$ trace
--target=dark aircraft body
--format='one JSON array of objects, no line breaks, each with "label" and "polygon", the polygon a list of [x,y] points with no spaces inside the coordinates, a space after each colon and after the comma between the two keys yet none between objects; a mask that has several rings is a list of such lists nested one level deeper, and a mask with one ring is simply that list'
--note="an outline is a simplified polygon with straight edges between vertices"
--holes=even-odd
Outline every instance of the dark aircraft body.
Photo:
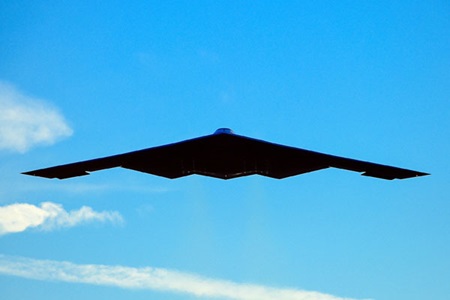
[{"label": "dark aircraft body", "polygon": [[79,176],[87,175],[91,172],[109,168],[120,167],[173,179],[194,174],[227,179],[256,174],[279,179],[332,167],[342,169],[359,172],[363,175],[391,180],[422,176],[430,174],[421,172],[352,159],[281,145],[234,134],[230,129],[222,128],[217,130],[214,134],[170,144],[117,155],[94,159],[26,172],[24,174],[49,178],[57,178],[62,179]]}]

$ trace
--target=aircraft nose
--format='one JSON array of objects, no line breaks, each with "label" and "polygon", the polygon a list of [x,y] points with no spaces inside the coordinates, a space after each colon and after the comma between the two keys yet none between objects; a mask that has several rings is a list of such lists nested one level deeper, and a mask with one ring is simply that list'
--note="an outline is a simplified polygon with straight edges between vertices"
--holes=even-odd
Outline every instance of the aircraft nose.
[{"label": "aircraft nose", "polygon": [[233,130],[229,128],[221,128],[217,129],[214,133],[215,134],[234,134]]}]

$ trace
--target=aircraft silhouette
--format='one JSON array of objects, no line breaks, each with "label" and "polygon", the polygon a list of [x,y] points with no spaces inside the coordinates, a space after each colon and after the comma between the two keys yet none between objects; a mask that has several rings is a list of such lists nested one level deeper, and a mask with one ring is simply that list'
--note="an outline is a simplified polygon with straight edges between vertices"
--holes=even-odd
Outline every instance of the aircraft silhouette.
[{"label": "aircraft silhouette", "polygon": [[28,175],[62,179],[79,176],[87,175],[91,172],[99,170],[120,167],[164,177],[172,179],[195,174],[225,179],[257,174],[279,179],[327,168],[331,167],[359,172],[363,175],[390,180],[395,179],[402,179],[427,175],[430,174],[421,172],[352,159],[272,143],[235,134],[230,128],[220,128],[213,134],[166,145],[111,156],[51,167],[22,173]]}]

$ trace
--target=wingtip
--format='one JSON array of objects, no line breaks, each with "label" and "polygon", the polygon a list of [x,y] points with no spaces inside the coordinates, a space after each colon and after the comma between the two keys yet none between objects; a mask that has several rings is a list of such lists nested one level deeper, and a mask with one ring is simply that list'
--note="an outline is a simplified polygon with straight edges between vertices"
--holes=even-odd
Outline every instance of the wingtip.
[{"label": "wingtip", "polygon": [[34,172],[32,171],[28,171],[26,172],[22,172],[19,174],[31,176],[36,176]]},{"label": "wingtip", "polygon": [[432,173],[418,172],[418,175],[417,173],[416,177],[425,176],[430,176],[431,174]]},{"label": "wingtip", "polygon": [[378,178],[387,180],[402,179],[406,179],[419,177],[424,176],[430,175],[432,174],[421,172],[408,170],[404,169],[400,169],[396,168],[396,172],[392,173],[386,172],[377,172],[372,170],[361,173],[362,176],[365,176]]},{"label": "wingtip", "polygon": [[89,175],[90,173],[86,171],[82,170],[71,170],[71,172],[59,172],[51,171],[48,169],[43,169],[39,170],[35,170],[31,171],[23,172],[20,174],[26,175],[40,177],[51,179],[57,178],[58,179],[65,179],[69,178],[74,177]]}]

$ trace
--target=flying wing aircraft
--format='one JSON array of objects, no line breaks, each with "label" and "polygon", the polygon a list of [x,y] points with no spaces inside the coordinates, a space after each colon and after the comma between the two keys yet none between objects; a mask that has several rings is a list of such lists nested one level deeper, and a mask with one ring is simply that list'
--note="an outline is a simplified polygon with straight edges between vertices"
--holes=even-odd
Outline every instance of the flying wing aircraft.
[{"label": "flying wing aircraft", "polygon": [[391,180],[430,175],[426,173],[395,167],[347,158],[272,143],[235,134],[230,128],[220,128],[213,134],[166,145],[111,156],[51,167],[22,173],[28,175],[62,179],[86,175],[99,170],[120,167],[164,177],[172,179],[195,174],[214,177],[222,179],[228,179],[255,174],[280,179],[331,167],[358,172],[362,175]]}]

